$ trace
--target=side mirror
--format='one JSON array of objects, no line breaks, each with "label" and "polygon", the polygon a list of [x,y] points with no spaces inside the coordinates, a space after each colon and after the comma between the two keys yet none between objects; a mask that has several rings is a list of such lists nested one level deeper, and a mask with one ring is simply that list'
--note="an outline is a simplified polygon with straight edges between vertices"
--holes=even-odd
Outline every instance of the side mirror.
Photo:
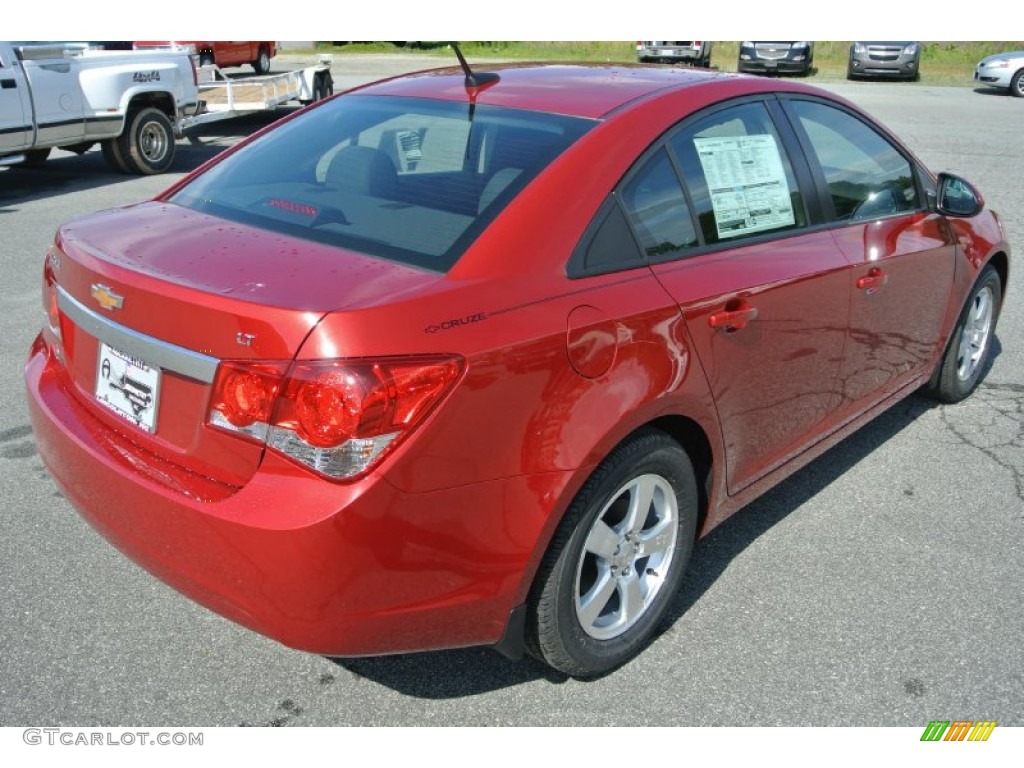
[{"label": "side mirror", "polygon": [[980,193],[974,186],[961,177],[946,173],[940,173],[938,178],[937,209],[941,214],[959,217],[970,217],[979,213],[984,206],[984,201]]}]

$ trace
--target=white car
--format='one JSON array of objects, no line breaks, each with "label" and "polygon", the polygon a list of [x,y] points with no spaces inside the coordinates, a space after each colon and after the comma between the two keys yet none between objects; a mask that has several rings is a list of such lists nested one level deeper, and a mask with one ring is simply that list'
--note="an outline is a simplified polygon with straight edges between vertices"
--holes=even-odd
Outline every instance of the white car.
[{"label": "white car", "polygon": [[1007,88],[1012,96],[1024,97],[1024,51],[1002,53],[987,57],[976,66],[974,80],[980,84],[996,87]]}]

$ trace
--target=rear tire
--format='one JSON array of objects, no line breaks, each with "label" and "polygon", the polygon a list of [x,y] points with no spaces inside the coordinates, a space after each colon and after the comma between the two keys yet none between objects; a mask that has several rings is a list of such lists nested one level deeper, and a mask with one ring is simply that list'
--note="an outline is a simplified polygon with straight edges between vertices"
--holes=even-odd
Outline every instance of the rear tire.
[{"label": "rear tire", "polygon": [[114,170],[123,173],[133,173],[133,171],[121,155],[116,139],[112,139],[101,142],[101,148],[103,156],[108,165]]},{"label": "rear tire", "polygon": [[165,172],[173,162],[175,151],[175,138],[171,122],[162,111],[154,107],[146,107],[135,113],[129,115],[126,130],[115,140],[117,151],[128,172],[150,175]]},{"label": "rear tire", "polygon": [[270,57],[268,49],[264,46],[260,46],[257,58],[252,64],[253,67],[257,75],[266,75],[270,70]]},{"label": "rear tire", "polygon": [[531,594],[527,620],[526,643],[530,653],[561,672],[578,677],[592,677],[613,670],[639,653],[653,637],[681,582],[692,551],[698,516],[698,493],[694,470],[684,450],[665,433],[648,428],[622,443],[594,471],[568,509],[543,560]]},{"label": "rear tire", "polygon": [[33,167],[42,165],[48,158],[53,149],[48,147],[48,148],[28,150],[24,152],[25,159],[22,163],[22,165]]},{"label": "rear tire", "polygon": [[930,392],[933,397],[945,403],[955,403],[969,396],[979,384],[991,362],[993,340],[1002,299],[1002,285],[998,274],[990,263],[982,270],[960,315],[949,340],[947,349],[941,361],[937,379]]}]

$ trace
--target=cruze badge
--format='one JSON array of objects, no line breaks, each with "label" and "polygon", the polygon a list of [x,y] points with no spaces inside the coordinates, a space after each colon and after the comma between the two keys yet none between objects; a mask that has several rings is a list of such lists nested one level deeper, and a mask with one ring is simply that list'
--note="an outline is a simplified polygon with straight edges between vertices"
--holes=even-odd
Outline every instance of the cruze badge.
[{"label": "cruze badge", "polygon": [[91,286],[91,296],[96,299],[102,308],[109,311],[122,308],[124,301],[123,297],[115,293],[107,286],[98,283]]}]

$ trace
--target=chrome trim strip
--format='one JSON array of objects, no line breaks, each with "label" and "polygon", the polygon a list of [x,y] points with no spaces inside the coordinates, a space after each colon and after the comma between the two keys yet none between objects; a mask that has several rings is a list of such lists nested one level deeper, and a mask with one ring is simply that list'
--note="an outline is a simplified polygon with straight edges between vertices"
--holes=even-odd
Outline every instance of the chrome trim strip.
[{"label": "chrome trim strip", "polygon": [[144,360],[149,364],[208,384],[213,382],[217,367],[220,361],[216,358],[145,335],[116,323],[100,315],[79,302],[61,287],[57,286],[58,308],[78,327],[108,345]]}]

